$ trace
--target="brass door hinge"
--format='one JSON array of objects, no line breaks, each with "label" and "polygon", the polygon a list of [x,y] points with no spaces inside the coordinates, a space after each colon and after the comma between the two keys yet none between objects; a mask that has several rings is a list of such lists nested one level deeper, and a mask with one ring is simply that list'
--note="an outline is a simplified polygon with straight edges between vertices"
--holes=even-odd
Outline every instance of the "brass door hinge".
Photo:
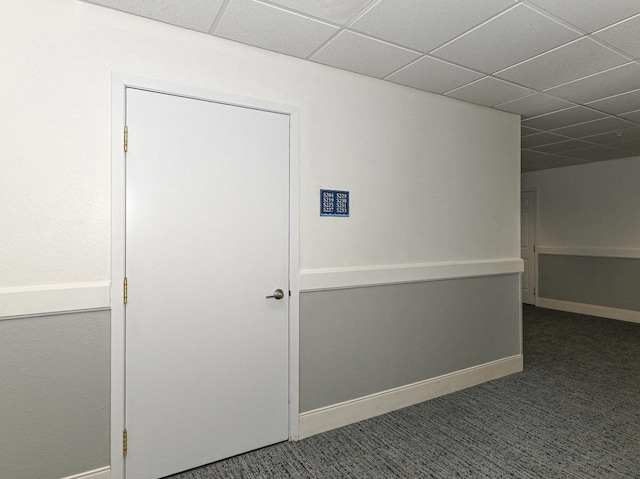
[{"label": "brass door hinge", "polygon": [[128,279],[125,277],[123,281],[123,303],[126,304],[127,304],[128,298]]},{"label": "brass door hinge", "polygon": [[533,245],[533,250],[534,254],[536,251],[536,247],[537,246]]},{"label": "brass door hinge", "polygon": [[535,297],[536,293],[536,288],[534,288],[533,290],[533,294]]},{"label": "brass door hinge", "polygon": [[127,456],[128,452],[128,439],[127,434],[128,436],[127,429],[123,429],[123,456]]},{"label": "brass door hinge", "polygon": [[128,150],[128,126],[125,126],[124,129],[124,151],[127,152]]}]

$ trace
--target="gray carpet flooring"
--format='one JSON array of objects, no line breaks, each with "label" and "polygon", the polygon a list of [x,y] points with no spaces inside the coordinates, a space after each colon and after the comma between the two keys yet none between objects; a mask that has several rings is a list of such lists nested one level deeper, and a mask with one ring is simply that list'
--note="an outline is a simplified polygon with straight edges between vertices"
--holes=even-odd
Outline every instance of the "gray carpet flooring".
[{"label": "gray carpet flooring", "polygon": [[640,325],[524,306],[524,338],[525,372],[510,376],[297,442],[279,444],[176,475],[172,479],[255,478],[628,478],[640,478]]}]

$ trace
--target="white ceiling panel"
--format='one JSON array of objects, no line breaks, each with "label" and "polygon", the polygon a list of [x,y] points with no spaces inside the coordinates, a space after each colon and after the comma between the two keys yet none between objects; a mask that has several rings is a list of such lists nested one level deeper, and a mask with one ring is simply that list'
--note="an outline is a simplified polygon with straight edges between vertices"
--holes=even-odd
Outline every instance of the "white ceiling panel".
[{"label": "white ceiling panel", "polygon": [[570,102],[553,97],[541,93],[537,93],[532,95],[511,101],[495,106],[496,109],[518,114],[525,118],[539,115],[567,108],[574,105]]},{"label": "white ceiling panel", "polygon": [[583,160],[553,155],[543,155],[530,159],[522,159],[522,171],[534,171],[544,169],[563,167],[585,164],[589,162]]},{"label": "white ceiling panel", "polygon": [[640,29],[640,15],[633,17],[596,33],[595,36],[615,47],[629,54],[635,59],[640,58],[640,39],[639,35]]},{"label": "white ceiling panel", "polygon": [[499,77],[538,90],[542,90],[569,82],[595,73],[628,63],[628,59],[617,53],[588,38],[584,37],[495,74]]},{"label": "white ceiling panel", "polygon": [[593,146],[592,144],[584,141],[578,140],[569,140],[561,142],[546,145],[534,148],[535,151],[538,151],[553,154],[561,154],[564,152],[580,149],[587,148]]},{"label": "white ceiling panel", "polygon": [[498,71],[568,42],[579,37],[579,34],[537,12],[523,4],[520,4],[432,53],[434,56],[484,72],[491,73]]},{"label": "white ceiling panel", "polygon": [[215,35],[262,48],[303,58],[308,56],[338,31],[337,27],[297,14],[275,7],[251,0],[232,0],[215,30]]},{"label": "white ceiling panel", "polygon": [[605,118],[553,130],[554,133],[576,138],[581,138],[607,132],[622,130],[636,126],[635,124],[623,120],[615,117],[608,117]]},{"label": "white ceiling panel", "polygon": [[640,138],[630,140],[613,144],[612,147],[634,153],[636,155],[640,155]]},{"label": "white ceiling panel", "polygon": [[477,81],[469,84],[447,93],[446,95],[455,98],[490,107],[517,98],[532,94],[532,90],[505,82],[491,77],[485,77]]},{"label": "white ceiling panel", "polygon": [[427,91],[441,94],[476,80],[480,79],[483,75],[431,57],[425,56],[414,63],[391,75],[385,79],[398,83]]},{"label": "white ceiling panel", "polygon": [[273,3],[319,18],[342,25],[351,19],[373,0],[306,0],[302,1],[298,0],[269,0]]},{"label": "white ceiling panel", "polygon": [[633,122],[640,124],[640,110],[623,114],[619,115],[620,117]]},{"label": "white ceiling panel", "polygon": [[602,118],[608,116],[603,113],[580,106],[576,106],[567,109],[543,115],[525,120],[522,123],[523,125],[544,130],[550,130]]},{"label": "white ceiling panel", "polygon": [[214,21],[223,3],[223,0],[185,0],[178,2],[171,0],[91,0],[90,3],[105,6],[155,20],[202,32],[207,32]]},{"label": "white ceiling panel", "polygon": [[528,136],[534,134],[540,133],[542,131],[524,126],[521,126],[521,136],[523,137]]},{"label": "white ceiling panel", "polygon": [[532,3],[576,26],[585,31],[590,33],[629,17],[638,13],[638,0],[531,0]]},{"label": "white ceiling panel", "polygon": [[444,43],[488,19],[499,12],[513,5],[513,0],[483,0],[479,2],[471,2],[467,0],[382,0],[352,24],[351,28],[377,37],[427,53]]},{"label": "white ceiling panel", "polygon": [[609,144],[614,147],[617,147],[612,144],[634,139],[640,139],[640,127],[635,127],[619,131],[614,131],[583,138],[584,141],[605,145]]},{"label": "white ceiling panel", "polygon": [[530,161],[535,160],[540,158],[544,158],[548,157],[548,154],[541,152],[524,149],[522,149],[521,152],[521,160],[525,161]]},{"label": "white ceiling panel", "polygon": [[375,77],[382,78],[417,59],[420,55],[411,51],[349,31],[342,31],[310,59],[314,61],[343,69]]},{"label": "white ceiling panel", "polygon": [[[640,0],[218,0],[81,0],[137,15],[392,82],[521,115],[521,140],[523,147],[541,149],[523,155],[538,155],[536,168],[541,168],[558,158],[573,162],[606,160],[615,155],[636,156],[640,131]],[[584,144],[609,145],[605,150],[586,148]],[[575,159],[566,160],[565,152],[571,152]],[[624,150],[612,148],[624,143]]]},{"label": "white ceiling panel", "polygon": [[553,133],[549,132],[543,132],[536,134],[525,137],[521,139],[521,148],[533,148],[554,143],[570,140],[571,138]]},{"label": "white ceiling panel", "polygon": [[622,158],[628,156],[628,152],[621,150],[598,145],[584,149],[562,153],[565,156],[576,158],[589,161],[599,161]]},{"label": "white ceiling panel", "polygon": [[578,103],[582,104],[600,99],[635,90],[640,86],[640,64],[632,62],[625,65],[597,74],[547,90],[546,93]]},{"label": "white ceiling panel", "polygon": [[588,106],[608,113],[613,115],[617,115],[631,111],[640,110],[640,90],[635,90],[630,92],[625,93],[593,102],[587,104]]}]

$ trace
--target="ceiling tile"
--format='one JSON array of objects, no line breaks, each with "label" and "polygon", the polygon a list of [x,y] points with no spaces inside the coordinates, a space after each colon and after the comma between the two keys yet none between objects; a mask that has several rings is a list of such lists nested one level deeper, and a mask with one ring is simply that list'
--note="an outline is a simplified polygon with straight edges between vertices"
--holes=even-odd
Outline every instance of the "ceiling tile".
[{"label": "ceiling tile", "polygon": [[616,115],[640,109],[640,90],[636,90],[625,93],[593,102],[587,104],[588,106],[608,113],[614,115]]},{"label": "ceiling tile", "polygon": [[613,131],[583,138],[584,141],[588,141],[590,142],[604,145],[611,144],[612,147],[616,147],[615,144],[621,142],[633,139],[637,139],[640,138],[640,127],[636,127],[632,128],[619,131]]},{"label": "ceiling tile", "polygon": [[525,149],[521,149],[521,160],[525,160],[529,161],[548,157],[548,154],[536,151],[529,150]]},{"label": "ceiling tile", "polygon": [[232,0],[215,30],[214,35],[270,50],[303,58],[308,56],[339,30],[337,27],[271,6],[251,0]]},{"label": "ceiling tile", "polygon": [[372,2],[369,0],[306,0],[302,2],[299,0],[269,0],[273,3],[319,18],[339,24],[344,24],[351,19],[367,5]]},{"label": "ceiling tile", "polygon": [[629,152],[598,145],[583,149],[563,153],[564,156],[590,161],[600,161],[621,158],[629,156]]},{"label": "ceiling tile", "polygon": [[535,4],[540,7],[587,32],[592,32],[622,20],[640,12],[640,6],[638,0],[617,0],[613,1],[599,0],[591,0],[587,2],[584,0],[530,0]]},{"label": "ceiling tile", "polygon": [[567,108],[574,105],[570,102],[540,93],[538,93],[514,100],[495,106],[495,108],[501,110],[522,115],[525,118],[539,115]]},{"label": "ceiling tile", "polygon": [[521,136],[523,137],[528,136],[534,134],[540,133],[542,131],[524,126],[521,126]]},{"label": "ceiling tile", "polygon": [[580,106],[575,106],[570,108],[543,115],[528,119],[523,121],[523,125],[544,130],[550,130],[593,120],[607,116],[603,113]]},{"label": "ceiling tile", "polygon": [[172,0],[89,0],[89,3],[105,6],[126,12],[202,32],[208,32],[218,13],[224,0],[186,0],[179,2]]},{"label": "ceiling tile", "polygon": [[310,59],[314,61],[339,68],[375,77],[382,78],[417,59],[420,55],[411,51],[349,31],[342,31]]},{"label": "ceiling tile", "polygon": [[554,133],[568,136],[574,138],[581,138],[607,132],[614,131],[623,130],[626,128],[631,128],[635,126],[634,124],[615,117],[609,117],[605,118],[553,130]]},{"label": "ceiling tile", "polygon": [[[640,42],[638,36],[638,32],[640,32],[640,14],[634,17],[607,28],[598,32],[594,35],[609,44],[627,53],[635,59],[640,58]],[[640,11],[640,6],[637,10]]]},{"label": "ceiling tile", "polygon": [[480,2],[471,2],[467,0],[448,0],[444,2],[440,0],[382,0],[350,26],[351,28],[376,37],[427,53],[484,21],[513,4],[513,0],[484,0]]},{"label": "ceiling tile", "polygon": [[579,37],[579,34],[537,12],[522,3],[432,53],[434,56],[487,73],[492,73],[520,62]]},{"label": "ceiling tile", "polygon": [[628,63],[628,59],[588,38],[584,37],[577,40],[502,71],[494,75],[501,78],[539,90],[542,90],[559,85],[621,65]]},{"label": "ceiling tile", "polygon": [[440,60],[425,56],[414,63],[386,78],[388,80],[408,86],[440,94],[451,90],[481,78],[483,75],[448,63]]},{"label": "ceiling tile", "polygon": [[587,142],[579,140],[568,140],[562,142],[536,147],[534,151],[537,151],[554,154],[559,154],[565,152],[589,147],[594,145]]},{"label": "ceiling tile", "polygon": [[569,140],[570,138],[553,133],[547,132],[543,132],[536,134],[525,137],[521,139],[521,148],[533,148],[554,143],[556,143]]},{"label": "ceiling tile", "polygon": [[640,110],[623,114],[619,115],[620,117],[633,122],[640,124]]},{"label": "ceiling tile", "polygon": [[547,93],[578,103],[585,103],[638,89],[640,82],[640,64],[632,62],[625,65],[597,74],[547,90]]},{"label": "ceiling tile", "polygon": [[533,93],[531,90],[490,77],[485,77],[477,81],[461,87],[446,94],[448,96],[478,104],[491,107],[498,104]]},{"label": "ceiling tile", "polygon": [[636,138],[631,140],[625,141],[611,145],[617,149],[625,150],[625,151],[640,155],[640,138]]},{"label": "ceiling tile", "polygon": [[530,172],[547,169],[549,169],[545,166],[538,166],[528,162],[522,161],[521,164],[521,173],[525,173]]},{"label": "ceiling tile", "polygon": [[543,169],[556,168],[584,164],[588,162],[578,159],[554,155],[542,155],[531,159],[522,159],[522,171],[533,171]]}]

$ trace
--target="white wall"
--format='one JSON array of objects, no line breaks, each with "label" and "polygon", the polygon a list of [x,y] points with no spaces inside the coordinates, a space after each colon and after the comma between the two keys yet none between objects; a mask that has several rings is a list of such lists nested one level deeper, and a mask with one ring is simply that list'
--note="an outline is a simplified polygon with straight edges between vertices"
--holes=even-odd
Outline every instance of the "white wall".
[{"label": "white wall", "polygon": [[[301,266],[303,270],[518,258],[519,122],[516,116],[349,73],[72,0],[25,0],[0,3],[1,118],[2,170],[0,177],[1,253],[0,288],[0,313],[10,310],[16,295],[37,285],[93,285],[109,281],[111,71],[116,71],[300,106],[301,210]],[[347,219],[319,218],[319,188],[351,190],[351,217]]]},{"label": "white wall", "polygon": [[538,269],[537,276],[538,306],[584,314],[628,321],[640,322],[637,288],[640,276],[640,158],[636,157],[522,174],[522,191],[536,189],[538,194],[537,235]]},{"label": "white wall", "polygon": [[630,158],[527,173],[522,175],[522,190],[538,189],[538,213],[537,236],[538,251],[542,253],[565,254],[583,254],[598,256],[640,257],[640,157]]}]

